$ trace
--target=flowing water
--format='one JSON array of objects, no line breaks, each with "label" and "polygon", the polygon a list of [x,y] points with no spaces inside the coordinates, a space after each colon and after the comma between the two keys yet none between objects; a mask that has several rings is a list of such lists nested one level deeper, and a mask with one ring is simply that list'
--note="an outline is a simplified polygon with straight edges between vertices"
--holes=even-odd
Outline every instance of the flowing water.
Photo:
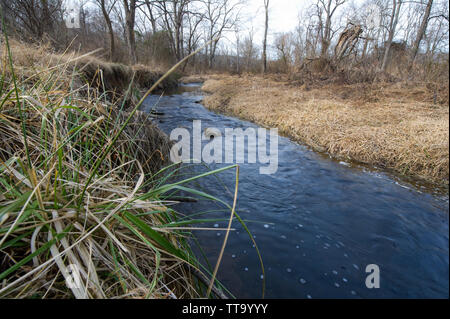
[{"label": "flowing water", "polygon": [[[449,298],[449,208],[448,195],[423,184],[403,180],[383,171],[330,159],[284,137],[279,137],[279,168],[275,175],[260,175],[258,164],[241,164],[237,210],[247,224],[261,252],[265,268],[266,298]],[[150,96],[144,105],[147,111],[154,107],[163,114],[155,120],[166,133],[177,127],[192,128],[192,120],[202,120],[202,128],[213,127],[220,129],[258,127],[254,124],[208,111],[199,102],[202,97],[197,85],[189,85],[176,94],[164,96]],[[258,256],[245,230],[235,221],[220,269],[218,278],[237,298],[261,298],[263,278]],[[188,214],[210,212],[201,218],[225,219],[200,226],[218,229],[214,231],[199,231],[195,233],[207,259],[214,266],[225,234],[221,228],[226,228],[229,211],[205,199],[194,203],[182,203],[175,207],[178,211]],[[228,170],[215,177],[209,176],[195,182],[190,186],[232,203],[235,180],[235,170]],[[366,266],[370,264],[377,264],[380,270],[380,288],[367,289],[365,282],[367,277]],[[195,174],[208,171],[204,165],[187,165],[185,174]],[[226,164],[215,164],[209,167],[214,169],[226,166]]]}]

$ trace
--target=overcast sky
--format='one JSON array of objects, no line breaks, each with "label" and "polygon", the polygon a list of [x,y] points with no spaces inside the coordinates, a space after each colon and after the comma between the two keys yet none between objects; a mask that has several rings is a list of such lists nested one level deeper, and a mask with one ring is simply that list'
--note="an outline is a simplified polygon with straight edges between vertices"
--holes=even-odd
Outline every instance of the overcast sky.
[{"label": "overcast sky", "polygon": [[[273,54],[272,49],[270,45],[273,41],[274,35],[281,32],[286,32],[293,31],[299,24],[299,14],[309,7],[313,2],[313,0],[270,0],[269,11],[269,27],[268,40],[269,46],[268,48],[269,54]],[[248,36],[249,31],[253,29],[253,38],[255,45],[261,47],[263,42],[265,18],[264,4],[264,0],[247,0],[246,4],[241,12],[241,30],[240,34],[241,38]],[[231,47],[235,46],[236,37],[234,32],[228,32],[223,40],[223,45],[230,45],[230,42],[234,42]]]},{"label": "overcast sky", "polygon": [[[270,0],[269,11],[269,32],[268,36],[269,50],[269,54],[274,53],[270,46],[273,42],[275,33],[286,32],[293,31],[300,23],[300,15],[303,15],[307,9],[309,7],[317,1],[313,0]],[[258,46],[262,46],[264,31],[265,16],[264,5],[264,0],[246,0],[247,2],[242,11],[242,28],[241,38],[246,37],[253,26],[254,38],[254,43]],[[234,32],[229,32],[225,37],[230,41],[234,42],[236,38]],[[365,0],[349,0],[347,5],[352,4],[358,5],[362,4]],[[230,43],[224,39],[224,45]],[[339,16],[340,12],[336,12],[335,17]],[[339,9],[346,8],[344,6]]]},{"label": "overcast sky", "polygon": [[[269,28],[268,41],[269,45],[268,49],[270,54],[274,53],[271,45],[274,41],[274,35],[281,32],[289,32],[294,30],[301,22],[301,15],[304,15],[308,8],[318,0],[270,0],[269,13]],[[236,1],[244,1],[245,3],[241,11],[240,34],[241,39],[249,35],[249,31],[253,29],[253,36],[254,44],[261,48],[263,40],[265,17],[264,4],[264,0],[233,0]],[[224,33],[224,37],[221,41],[221,46],[227,46],[234,50],[236,42],[236,35],[234,31]],[[345,8],[354,5],[360,8],[366,8],[362,6],[366,0],[348,0],[346,4],[338,9],[334,17],[339,17]],[[397,32],[396,38],[401,39],[403,32],[400,28]],[[400,19],[407,19],[404,13]],[[80,1],[78,0],[65,0],[68,1]]]},{"label": "overcast sky", "polygon": [[[299,14],[302,9],[304,9],[311,4],[311,0],[271,0],[269,8],[269,37],[278,32],[286,32],[294,30],[299,23]],[[245,24],[247,28],[253,27],[255,33],[254,38],[255,42],[262,42],[263,38],[265,17],[264,6],[264,0],[248,0],[248,4],[243,11],[243,16],[246,21]]]}]

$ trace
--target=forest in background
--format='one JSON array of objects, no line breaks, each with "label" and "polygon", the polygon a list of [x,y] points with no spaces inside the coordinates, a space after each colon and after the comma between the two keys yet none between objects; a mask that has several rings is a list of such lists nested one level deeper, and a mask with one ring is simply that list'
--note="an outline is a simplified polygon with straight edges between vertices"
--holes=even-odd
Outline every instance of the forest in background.
[{"label": "forest in background", "polygon": [[[243,73],[276,73],[287,74],[294,79],[311,77],[325,79],[340,73],[340,79],[346,82],[370,82],[378,79],[401,80],[410,79],[428,81],[441,81],[448,78],[448,48],[449,25],[448,2],[443,0],[419,0],[415,1],[395,0],[314,0],[306,1],[293,31],[277,33],[271,31],[271,11],[278,3],[274,0],[261,0],[261,8],[255,8],[255,13],[264,15],[264,38],[261,44],[256,41],[252,20],[256,20],[244,12],[255,3],[248,0],[84,0],[80,1],[58,0],[0,0],[0,4],[8,31],[15,38],[28,43],[48,44],[57,52],[68,50],[88,52],[100,47],[104,49],[100,55],[109,61],[128,64],[144,64],[157,69],[166,69],[194,51],[203,47],[200,53],[185,64],[182,70],[188,73],[216,72]],[[72,26],[66,22],[72,17],[80,21]]]}]

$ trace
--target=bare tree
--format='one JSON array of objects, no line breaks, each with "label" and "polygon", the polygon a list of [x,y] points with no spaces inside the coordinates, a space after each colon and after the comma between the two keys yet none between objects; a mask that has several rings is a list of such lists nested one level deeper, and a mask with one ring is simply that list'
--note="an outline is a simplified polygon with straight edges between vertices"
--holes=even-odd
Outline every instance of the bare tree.
[{"label": "bare tree", "polygon": [[243,3],[239,1],[225,0],[203,0],[205,11],[205,19],[208,31],[208,37],[207,41],[211,41],[209,45],[209,67],[212,69],[217,49],[217,46],[225,31],[232,31],[239,17],[238,7]]},{"label": "bare tree", "polygon": [[[186,55],[190,54],[197,49],[201,37],[197,30],[200,25],[204,19],[204,15],[200,13],[188,11],[186,16],[187,24],[187,31],[186,40],[187,50]],[[195,65],[196,58],[195,55],[192,59],[192,63]],[[189,61],[186,61],[183,67],[183,71],[184,71]]]},{"label": "bare tree", "polygon": [[137,57],[136,49],[135,30],[134,32],[135,24],[137,3],[136,0],[123,0],[123,5],[125,13],[125,17],[126,31],[128,48],[130,61],[132,64],[136,64],[138,62]]},{"label": "bare tree", "polygon": [[395,34],[399,19],[400,12],[403,2],[403,0],[392,0],[392,12],[390,16],[390,21],[388,29],[388,38],[386,42],[385,41],[384,55],[382,65],[381,67],[382,71],[386,71],[389,55],[392,44],[393,39]]},{"label": "bare tree", "polygon": [[240,38],[239,29],[236,25],[235,31],[236,39],[236,71],[239,75],[240,73]]},{"label": "bare tree", "polygon": [[433,0],[428,0],[428,1],[424,14],[421,24],[417,33],[416,39],[413,46],[412,50],[411,59],[411,65],[414,63],[419,49],[420,43],[425,35],[429,20],[432,7],[433,3]]},{"label": "bare tree", "polygon": [[334,58],[336,62],[341,61],[344,57],[352,52],[356,46],[360,37],[363,32],[362,26],[353,24],[354,23],[349,23],[345,30],[341,34],[338,41],[337,45],[335,47],[335,56]]},{"label": "bare tree", "polygon": [[294,32],[292,33],[292,37],[293,53],[292,51],[293,58],[295,65],[300,65],[306,56],[306,35],[305,28],[301,25],[299,24],[296,28]]},{"label": "bare tree", "polygon": [[275,47],[277,51],[278,57],[283,63],[283,66],[285,71],[289,71],[291,62],[292,60],[292,50],[293,46],[292,41],[292,35],[289,33],[279,33],[275,38]]},{"label": "bare tree", "polygon": [[154,34],[157,30],[157,19],[155,15],[156,8],[155,7],[154,1],[146,0],[145,0],[145,4],[148,11],[148,17],[150,21],[152,27],[152,31]]},{"label": "bare tree", "polygon": [[449,7],[448,1],[444,0],[440,1],[435,1],[436,5],[434,5],[435,11],[429,19],[429,23],[427,29],[427,34],[423,37],[426,45],[426,54],[429,55],[434,56],[437,51],[442,50],[448,52],[449,28]]},{"label": "bare tree", "polygon": [[[321,51],[320,56],[323,58],[327,56],[328,49],[329,49],[333,33],[332,32],[332,19],[338,8],[346,2],[346,0],[319,0],[317,4],[319,18],[321,37]],[[322,18],[323,13],[325,16],[325,23],[323,23]]]},{"label": "bare tree", "polygon": [[317,11],[317,7],[310,7],[304,14],[300,20],[305,21],[304,25],[306,25],[305,34],[305,54],[308,58],[312,58],[316,56],[318,50],[318,46],[320,38],[321,38],[320,34],[322,29],[321,26],[321,19],[319,15],[316,16],[319,18],[318,24],[315,18]]},{"label": "bare tree", "polygon": [[108,29],[109,37],[110,50],[109,56],[111,60],[114,60],[115,56],[115,39],[114,32],[111,19],[110,16],[111,12],[117,1],[117,0],[112,1],[104,0],[95,0],[95,2],[99,5],[103,15],[106,24]]},{"label": "bare tree", "polygon": [[244,38],[244,39],[240,44],[241,47],[240,50],[245,61],[246,71],[248,72],[252,70],[253,69],[253,65],[256,59],[257,55],[257,49],[254,44],[253,37],[254,37],[254,33],[253,28],[248,32],[248,36]]},{"label": "bare tree", "polygon": [[1,8],[9,13],[7,17],[11,22],[12,25],[18,27],[23,27],[25,31],[28,35],[31,35],[33,40],[41,40],[45,34],[54,36],[55,32],[54,24],[58,16],[61,16],[62,8],[62,0],[42,0],[38,1],[34,0],[16,0],[12,1],[8,0],[1,0]]},{"label": "bare tree", "polygon": [[262,56],[263,60],[263,73],[266,73],[267,71],[267,39],[269,23],[269,0],[264,0],[265,18],[265,24],[263,46],[263,52]]},{"label": "bare tree", "polygon": [[161,12],[161,15],[164,27],[168,34],[171,43],[171,47],[177,60],[181,60],[184,56],[184,52],[183,31],[184,24],[183,23],[186,15],[189,9],[188,6],[194,0],[160,0],[158,1],[154,1],[155,7],[156,5]]},{"label": "bare tree", "polygon": [[[16,37],[24,41],[50,41],[56,50],[66,49],[69,44],[84,51],[95,49],[103,41],[109,48],[109,57],[116,62],[143,63],[169,65],[197,49],[200,45],[213,39],[199,56],[184,64],[184,69],[189,66],[234,71],[268,72],[269,48],[271,44],[278,55],[277,71],[294,71],[293,66],[301,67],[317,57],[330,58],[332,45],[334,49],[334,64],[340,63],[349,70],[353,67],[376,67],[386,72],[390,59],[395,59],[398,75],[406,74],[406,68],[414,63],[421,65],[415,71],[434,70],[445,64],[448,58],[448,2],[444,0],[367,0],[363,2],[342,0],[310,0],[312,4],[298,16],[301,23],[294,32],[277,34],[272,44],[269,36],[271,0],[261,1],[261,9],[265,10],[265,23],[261,45],[255,43],[250,25],[241,24],[241,11],[247,0],[81,0],[76,3],[80,6],[80,29],[65,28],[62,0],[0,0],[8,29]],[[379,27],[368,20],[374,13],[365,9],[376,5],[376,11],[381,13]],[[97,4],[95,8],[84,4],[88,2]],[[237,35],[231,39],[226,37],[233,32]]]}]

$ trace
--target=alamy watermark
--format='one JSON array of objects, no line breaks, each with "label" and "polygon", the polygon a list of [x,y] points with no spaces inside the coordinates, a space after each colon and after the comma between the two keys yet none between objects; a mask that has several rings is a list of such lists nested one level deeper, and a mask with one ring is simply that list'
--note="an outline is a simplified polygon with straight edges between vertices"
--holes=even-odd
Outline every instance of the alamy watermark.
[{"label": "alamy watermark", "polygon": [[376,288],[376,289],[380,288],[380,269],[378,265],[374,264],[369,264],[371,265],[367,265],[365,271],[370,274],[366,277],[365,284],[368,289],[372,289]]},{"label": "alamy watermark", "polygon": [[64,20],[67,28],[72,29],[76,28],[80,28],[80,4],[75,0],[66,0],[63,2],[64,16]]},{"label": "alamy watermark", "polygon": [[375,4],[369,4],[365,9],[365,24],[368,29],[371,30],[379,28],[381,25],[382,12],[379,6]]},{"label": "alamy watermark", "polygon": [[208,127],[202,131],[202,125],[200,120],[193,120],[192,137],[190,130],[186,128],[177,128],[172,131],[170,135],[170,140],[178,142],[172,146],[170,154],[171,161],[175,163],[202,163],[210,164],[215,163],[219,164],[223,163],[228,164],[243,164],[245,163],[266,165],[259,168],[260,174],[270,175],[276,173],[278,169],[278,129],[272,129],[268,130],[263,128],[224,128],[224,136],[218,128]]},{"label": "alamy watermark", "polygon": [[80,272],[78,266],[74,264],[70,264],[67,268],[66,283],[67,287],[71,289],[82,289]]}]

